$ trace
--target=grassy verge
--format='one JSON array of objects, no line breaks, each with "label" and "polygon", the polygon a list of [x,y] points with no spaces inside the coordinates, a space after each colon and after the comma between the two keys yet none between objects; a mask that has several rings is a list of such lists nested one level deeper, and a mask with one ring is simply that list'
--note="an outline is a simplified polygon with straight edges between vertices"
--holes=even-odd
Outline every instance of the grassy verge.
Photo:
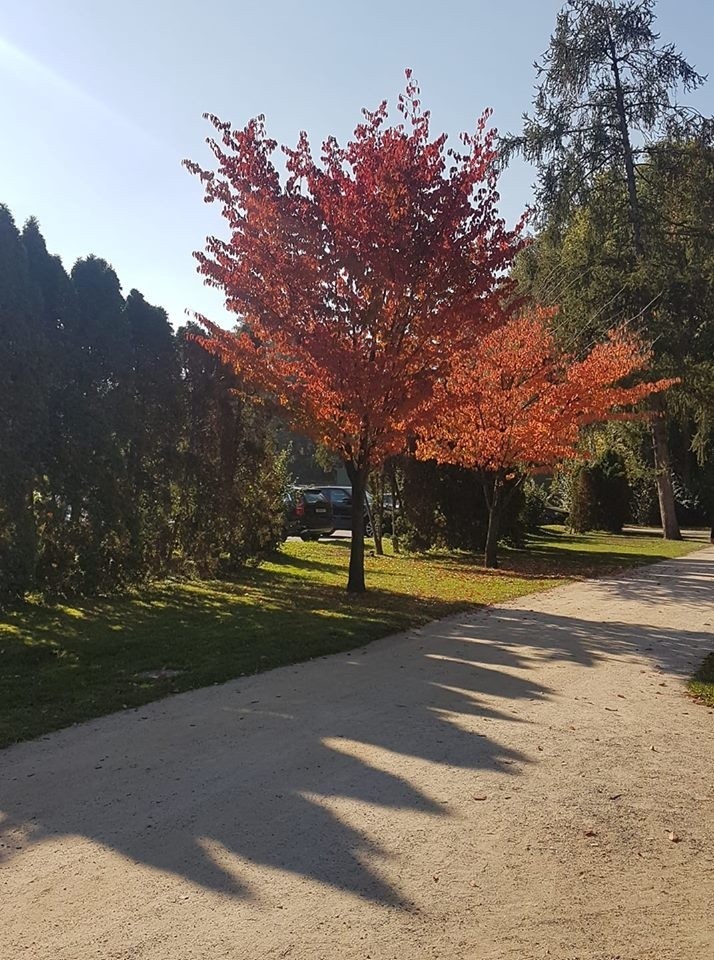
[{"label": "grassy verge", "polygon": [[698,701],[710,707],[714,707],[714,653],[710,653],[688,683],[688,688],[691,695]]},{"label": "grassy verge", "polygon": [[308,544],[291,542],[261,568],[246,571],[240,582],[162,582],[122,597],[55,605],[31,603],[0,617],[0,746],[130,706],[136,706],[169,694],[359,646],[379,637],[477,605],[495,603],[554,586],[565,579],[601,574],[686,553],[700,544],[668,542],[635,534],[615,537],[598,534],[574,536],[552,529],[533,539],[527,551],[504,550],[499,571],[484,571],[478,558],[464,554],[431,554],[421,557],[367,557],[368,595],[356,598],[345,595],[348,541]]}]

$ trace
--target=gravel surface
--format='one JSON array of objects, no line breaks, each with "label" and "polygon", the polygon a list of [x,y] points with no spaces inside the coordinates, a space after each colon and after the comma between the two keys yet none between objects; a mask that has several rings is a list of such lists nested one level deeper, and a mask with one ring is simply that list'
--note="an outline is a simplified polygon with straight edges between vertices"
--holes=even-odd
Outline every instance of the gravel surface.
[{"label": "gravel surface", "polygon": [[714,644],[714,549],[613,578],[576,584],[426,626],[352,652],[181,695],[0,751],[0,957],[4,960],[196,960],[282,958],[297,960],[541,960],[700,960],[714,956],[714,714],[685,697],[683,679]]}]

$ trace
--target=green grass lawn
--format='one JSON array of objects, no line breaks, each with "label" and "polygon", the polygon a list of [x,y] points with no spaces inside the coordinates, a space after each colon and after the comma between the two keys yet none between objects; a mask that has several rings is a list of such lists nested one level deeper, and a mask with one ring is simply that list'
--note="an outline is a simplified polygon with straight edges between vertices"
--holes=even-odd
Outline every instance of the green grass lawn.
[{"label": "green grass lawn", "polygon": [[528,550],[502,550],[502,568],[486,572],[472,555],[436,553],[418,557],[367,556],[368,595],[352,598],[345,593],[349,541],[314,543],[289,542],[269,563],[246,571],[240,582],[162,582],[121,597],[52,605],[29,603],[0,617],[0,746],[25,739],[125,707],[137,706],[163,696],[354,647],[390,633],[481,604],[490,604],[551,587],[566,579],[608,573],[638,564],[681,555],[702,545],[694,542],[668,542],[636,534],[617,536],[594,534],[575,536],[551,528],[532,540]]},{"label": "green grass lawn", "polygon": [[714,653],[710,653],[688,683],[688,688],[691,695],[698,701],[710,707],[714,707]]}]

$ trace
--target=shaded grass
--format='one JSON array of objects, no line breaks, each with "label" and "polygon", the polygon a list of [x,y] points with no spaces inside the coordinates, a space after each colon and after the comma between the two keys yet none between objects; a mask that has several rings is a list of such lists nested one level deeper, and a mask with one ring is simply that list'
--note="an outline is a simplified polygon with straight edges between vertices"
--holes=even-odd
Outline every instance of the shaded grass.
[{"label": "shaded grass", "polygon": [[30,602],[0,618],[0,746],[25,739],[125,707],[134,707],[166,695],[352,648],[392,633],[479,605],[496,603],[555,586],[565,579],[612,572],[633,565],[680,555],[698,547],[696,543],[675,543],[639,536],[569,535],[553,528],[534,538],[528,550],[503,550],[501,570],[485,571],[477,558],[464,553],[431,553],[424,556],[367,556],[366,563],[369,593],[362,597],[348,596],[344,590],[349,554],[346,540],[317,543],[288,542],[276,556],[257,569],[246,570],[239,583],[163,581],[121,597],[51,605]]},{"label": "shaded grass", "polygon": [[714,707],[714,653],[710,653],[705,659],[702,664],[689,681],[687,685],[690,694],[698,701],[710,707]]}]

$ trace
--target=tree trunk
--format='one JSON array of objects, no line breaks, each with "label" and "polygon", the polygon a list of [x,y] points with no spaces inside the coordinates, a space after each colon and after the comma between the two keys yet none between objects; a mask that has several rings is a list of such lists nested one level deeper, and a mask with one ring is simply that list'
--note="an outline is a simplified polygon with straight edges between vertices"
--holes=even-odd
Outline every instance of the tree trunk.
[{"label": "tree trunk", "polygon": [[369,513],[375,547],[375,554],[379,556],[384,556],[383,542],[384,524],[384,467],[382,466],[378,472],[372,474],[371,489],[373,496],[371,509],[368,504]]},{"label": "tree trunk", "polygon": [[615,90],[615,99],[618,122],[622,141],[628,196],[628,204],[633,234],[633,244],[637,260],[643,260],[645,254],[641,224],[641,214],[636,182],[634,159],[630,136],[617,54],[611,32],[608,26],[608,37]]},{"label": "tree trunk", "polygon": [[653,442],[656,478],[659,505],[664,539],[671,540],[681,540],[682,538],[676,514],[674,496],[671,477],[668,441],[665,420],[659,415],[653,418],[651,428]]},{"label": "tree trunk", "polygon": [[366,593],[364,569],[364,509],[367,471],[347,461],[346,468],[352,487],[352,522],[351,543],[347,591],[351,593]]},{"label": "tree trunk", "polygon": [[401,550],[397,525],[397,506],[398,488],[396,474],[396,464],[392,461],[390,473],[391,499],[392,540],[393,554],[400,554]]},{"label": "tree trunk", "polygon": [[488,528],[487,532],[484,556],[484,563],[487,568],[498,568],[498,562],[497,551],[499,535],[501,504],[502,480],[499,475],[494,475],[491,486],[488,478],[484,477],[483,482],[489,514]]},{"label": "tree trunk", "polygon": [[484,563],[487,568],[498,568],[498,563],[497,549],[499,536],[500,514],[500,503],[494,502],[489,508],[489,518],[484,557]]}]

